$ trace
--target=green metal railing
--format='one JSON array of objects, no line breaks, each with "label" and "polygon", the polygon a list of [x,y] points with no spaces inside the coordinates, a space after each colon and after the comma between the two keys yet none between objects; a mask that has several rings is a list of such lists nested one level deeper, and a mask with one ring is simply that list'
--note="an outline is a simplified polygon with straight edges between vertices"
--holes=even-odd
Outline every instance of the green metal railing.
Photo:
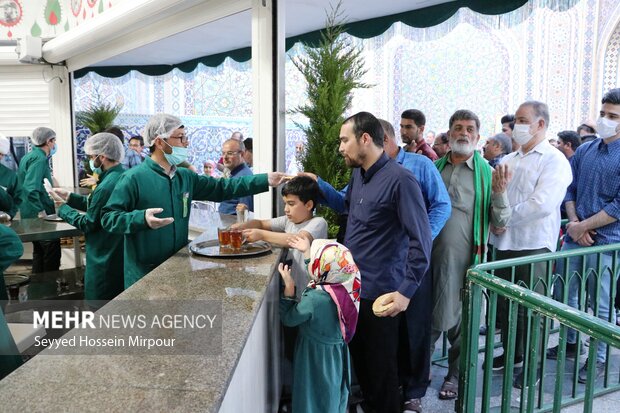
[{"label": "green metal railing", "polygon": [[[459,398],[456,405],[458,412],[520,411],[527,412],[559,412],[563,406],[584,402],[584,412],[592,412],[592,397],[620,389],[620,375],[610,374],[611,347],[620,348],[620,329],[612,322],[614,314],[614,300],[618,275],[620,244],[593,247],[492,262],[475,266],[468,271],[463,304],[461,359],[461,376],[459,382]],[[514,362],[505,363],[500,389],[494,391],[492,364],[495,349],[498,345],[495,334],[495,325],[498,300],[506,300],[506,316],[504,320],[505,360],[513,361],[515,353],[518,313],[525,321],[523,372],[520,390],[513,390]],[[578,384],[579,354],[572,367],[569,395],[564,393],[567,335],[568,327],[577,331],[577,349],[583,335],[590,336],[586,385]],[[605,368],[601,386],[596,379],[596,354],[599,341],[607,343]],[[545,357],[550,335],[559,332],[557,361],[553,375],[553,365]],[[479,346],[479,328],[482,318],[483,296],[487,297],[487,333],[484,346]],[[578,309],[568,306],[569,291],[567,287],[574,276],[578,286]],[[609,296],[601,296],[601,282],[606,271],[612,274]],[[607,300],[610,310],[608,320],[598,319],[600,299]],[[516,269],[528,268],[527,280],[515,283]],[[587,288],[588,282],[595,282],[595,295],[590,297]],[[479,352],[484,352],[484,367],[481,371],[478,366]],[[569,271],[569,265],[580,259],[579,271]],[[554,268],[556,263],[563,263],[564,271],[560,274]],[[561,326],[556,330],[551,329],[551,320],[557,320]],[[593,314],[586,312],[588,299],[593,305]],[[608,262],[611,256],[611,266],[604,265],[603,254]],[[587,256],[595,265],[587,265]],[[495,276],[495,272],[501,273],[505,279]],[[513,400],[518,400],[518,406],[513,406]],[[482,397],[476,400],[479,389]],[[554,377],[555,382],[549,382],[549,377]]]}]

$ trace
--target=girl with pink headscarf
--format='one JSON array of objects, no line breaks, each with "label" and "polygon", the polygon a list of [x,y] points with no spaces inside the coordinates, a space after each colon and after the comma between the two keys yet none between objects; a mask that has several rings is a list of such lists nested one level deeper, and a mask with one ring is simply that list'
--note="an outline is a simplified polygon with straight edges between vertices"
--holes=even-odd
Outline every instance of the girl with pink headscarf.
[{"label": "girl with pink headscarf", "polygon": [[285,286],[283,296],[280,301],[280,315],[283,324],[290,327],[299,326],[299,331],[295,348],[293,367],[292,412],[346,412],[350,386],[350,364],[347,344],[354,336],[358,315],[361,284],[359,271],[348,249],[337,242],[321,239],[313,240],[311,247],[308,238],[297,236],[288,241],[290,246],[304,252],[310,279],[299,301],[295,301],[295,285],[288,266],[281,263],[278,268]]}]

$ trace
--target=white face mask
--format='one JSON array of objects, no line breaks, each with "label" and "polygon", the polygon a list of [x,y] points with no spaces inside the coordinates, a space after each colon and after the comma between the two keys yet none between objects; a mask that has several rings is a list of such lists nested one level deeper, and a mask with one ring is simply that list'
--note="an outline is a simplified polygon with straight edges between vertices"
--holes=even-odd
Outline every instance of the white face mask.
[{"label": "white face mask", "polygon": [[527,124],[515,124],[513,130],[512,137],[518,144],[522,146],[526,144],[534,137],[530,132],[531,125]]},{"label": "white face mask", "polygon": [[616,129],[618,127],[619,123],[603,117],[599,117],[597,120],[597,125],[596,129],[600,137],[604,139],[612,137],[617,134]]}]

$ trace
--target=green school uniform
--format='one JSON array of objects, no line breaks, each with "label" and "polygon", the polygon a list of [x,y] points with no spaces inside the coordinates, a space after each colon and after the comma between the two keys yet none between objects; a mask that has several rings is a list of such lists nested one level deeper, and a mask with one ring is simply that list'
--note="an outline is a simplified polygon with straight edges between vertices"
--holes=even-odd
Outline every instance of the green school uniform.
[{"label": "green school uniform", "polygon": [[0,186],[4,188],[0,188],[0,210],[8,213],[13,219],[17,212],[19,204],[21,203],[21,192],[16,173],[0,163]]},{"label": "green school uniform", "polygon": [[280,317],[283,324],[290,327],[299,326],[299,331],[295,347],[293,365],[292,412],[320,413],[325,412],[346,413],[348,397],[350,389],[350,367],[348,347],[342,336],[336,305],[328,293],[320,289],[305,288],[299,303],[292,299],[282,297],[280,301]]},{"label": "green school uniform", "polygon": [[[206,200],[219,202],[226,199],[268,191],[267,173],[235,179],[216,179],[206,176],[200,176],[185,168],[177,168],[173,176],[168,176],[161,166],[148,157],[142,164],[127,171],[121,176],[114,192],[103,210],[102,227],[109,232],[125,234],[124,258],[125,288],[127,288],[170,257],[187,244],[190,207],[192,200]],[[149,208],[163,208],[163,212],[156,217],[174,217],[174,223],[155,230],[149,228],[145,219],[145,210]]]},{"label": "green school uniform", "polygon": [[[101,226],[102,209],[109,199],[124,170],[123,166],[119,164],[105,171],[100,175],[98,184],[94,191],[87,197],[79,194],[71,194],[66,204],[60,207],[58,215],[67,222],[85,233],[86,245],[85,296],[86,300],[110,300],[123,291],[123,278],[124,274],[123,265],[123,235],[110,233],[104,230]],[[77,210],[86,211],[86,214],[81,214]]]},{"label": "green school uniform", "polygon": [[21,218],[36,218],[39,212],[44,211],[48,214],[55,214],[54,204],[44,188],[43,182],[44,178],[48,179],[51,184],[52,180],[46,153],[39,147],[35,147],[21,159],[18,171],[18,183],[21,187],[21,205],[19,206],[21,214]]}]

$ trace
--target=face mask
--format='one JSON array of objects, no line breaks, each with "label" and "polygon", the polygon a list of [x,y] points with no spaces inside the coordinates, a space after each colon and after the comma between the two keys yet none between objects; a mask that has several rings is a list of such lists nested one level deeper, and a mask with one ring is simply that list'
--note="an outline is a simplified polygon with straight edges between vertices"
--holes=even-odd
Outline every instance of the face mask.
[{"label": "face mask", "polygon": [[89,162],[90,169],[91,169],[93,173],[98,173],[96,174],[101,175],[103,171],[102,170],[100,165],[100,167],[96,167],[95,165],[95,161],[94,159],[90,159]]},{"label": "face mask", "polygon": [[182,163],[187,160],[188,154],[188,148],[184,147],[174,147],[170,145],[164,140],[164,141],[173,151],[170,155],[164,152],[164,156],[170,165],[177,165]]},{"label": "face mask", "polygon": [[54,147],[51,149],[50,154],[49,156],[53,156],[57,151],[57,144],[54,144]]},{"label": "face mask", "polygon": [[617,134],[616,129],[619,123],[603,117],[599,117],[597,120],[597,131],[600,137],[604,139],[612,137]]},{"label": "face mask", "polygon": [[512,138],[521,146],[526,144],[534,137],[530,132],[530,126],[532,125],[526,124],[515,124],[513,129]]}]

